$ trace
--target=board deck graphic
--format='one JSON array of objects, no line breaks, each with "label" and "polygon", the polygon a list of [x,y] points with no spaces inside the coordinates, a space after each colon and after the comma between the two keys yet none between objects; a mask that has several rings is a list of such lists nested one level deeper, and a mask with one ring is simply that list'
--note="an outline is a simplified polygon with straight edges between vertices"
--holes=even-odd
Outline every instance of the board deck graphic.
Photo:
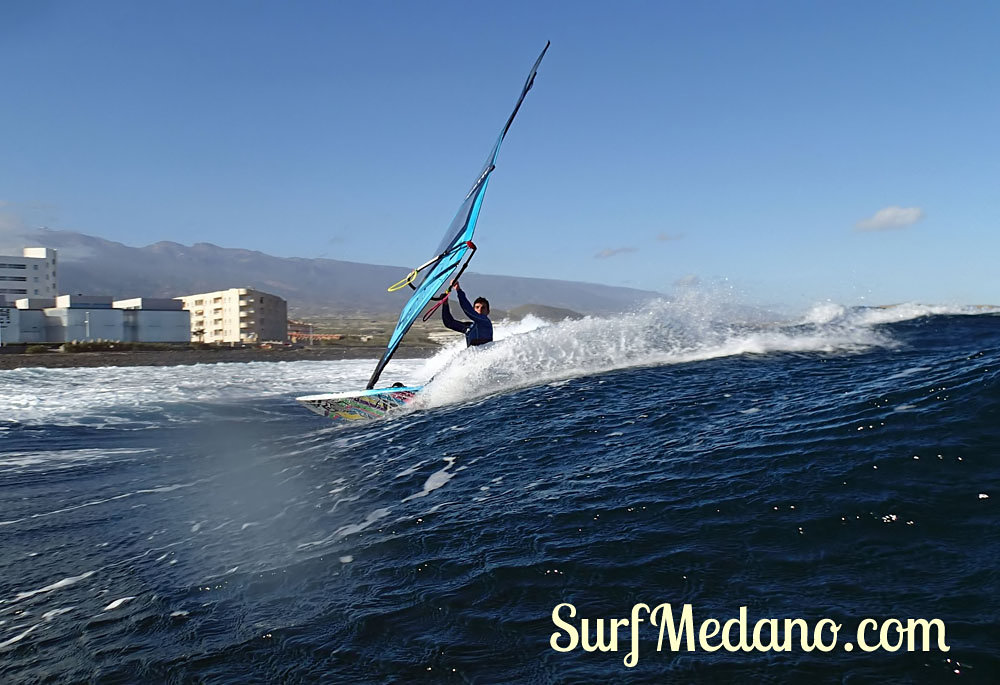
[{"label": "board deck graphic", "polygon": [[351,392],[305,396],[295,399],[312,411],[327,418],[353,421],[382,418],[389,412],[400,408],[412,403],[421,387],[397,387]]}]

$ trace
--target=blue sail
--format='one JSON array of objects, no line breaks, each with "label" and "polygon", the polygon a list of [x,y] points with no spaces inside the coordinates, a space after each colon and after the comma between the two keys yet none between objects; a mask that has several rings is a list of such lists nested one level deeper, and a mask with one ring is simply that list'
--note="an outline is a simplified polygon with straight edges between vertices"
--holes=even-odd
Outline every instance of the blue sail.
[{"label": "blue sail", "polygon": [[396,326],[385,350],[366,387],[372,389],[405,335],[427,305],[437,294],[448,286],[456,271],[473,248],[471,242],[490,176],[495,167],[501,144],[515,117],[527,93],[532,87],[537,70],[549,46],[548,41],[531,69],[515,106],[500,133],[477,179],[465,198],[439,245],[434,257],[423,266],[428,270],[415,290],[401,312]]}]

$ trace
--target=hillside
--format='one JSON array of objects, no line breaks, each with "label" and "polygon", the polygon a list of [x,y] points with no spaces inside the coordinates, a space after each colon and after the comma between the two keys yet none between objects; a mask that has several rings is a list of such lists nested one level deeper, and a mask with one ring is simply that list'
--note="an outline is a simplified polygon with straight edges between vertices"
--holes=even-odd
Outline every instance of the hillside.
[{"label": "hillside", "polygon": [[[288,301],[291,316],[397,313],[406,295],[386,292],[386,287],[408,273],[409,267],[377,265],[327,259],[282,258],[255,251],[199,243],[189,246],[164,241],[143,247],[134,247],[75,232],[40,229],[18,236],[24,246],[46,246],[59,251],[59,290],[63,293],[107,294],[118,298],[135,297],[169,297],[236,287],[252,287],[281,296]],[[544,303],[543,307],[570,310],[565,314],[544,318],[562,318],[576,314],[604,314],[630,310],[650,299],[661,297],[660,293],[588,283],[479,274],[470,271],[462,277],[463,287],[470,293],[487,295],[495,309],[512,311],[528,303]],[[20,247],[7,245],[5,249],[19,253]]]}]

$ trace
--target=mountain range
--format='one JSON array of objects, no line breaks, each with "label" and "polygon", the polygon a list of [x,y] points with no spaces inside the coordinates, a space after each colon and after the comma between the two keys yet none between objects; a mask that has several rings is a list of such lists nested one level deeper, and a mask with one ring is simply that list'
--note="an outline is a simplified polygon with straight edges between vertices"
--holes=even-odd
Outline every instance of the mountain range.
[{"label": "mountain range", "polygon": [[[329,259],[284,258],[244,249],[220,247],[209,243],[197,243],[190,246],[164,241],[140,248],[76,232],[38,229],[17,236],[24,246],[44,246],[58,250],[59,293],[79,293],[119,297],[171,297],[238,287],[258,289],[285,298],[291,316],[380,315],[398,312],[405,300],[405,294],[386,291],[387,286],[401,280],[411,269],[407,267],[369,264]],[[463,288],[472,294],[486,294],[495,308],[508,310],[531,304],[566,309],[585,314],[605,314],[633,310],[644,302],[664,296],[656,292],[579,282],[478,274],[469,270],[462,278]],[[5,248],[18,255],[7,236]]]}]

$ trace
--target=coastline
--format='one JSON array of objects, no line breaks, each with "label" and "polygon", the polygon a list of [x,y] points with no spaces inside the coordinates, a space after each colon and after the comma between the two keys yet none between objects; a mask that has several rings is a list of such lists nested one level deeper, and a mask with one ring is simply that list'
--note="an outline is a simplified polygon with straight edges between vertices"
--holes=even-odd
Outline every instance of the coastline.
[{"label": "coastline", "polygon": [[[358,359],[369,359],[376,362],[383,351],[380,347],[319,346],[310,348],[276,349],[228,349],[224,348],[201,350],[196,349],[80,352],[51,352],[30,354],[22,353],[0,353],[0,370],[9,370],[23,368],[53,368],[151,366],[171,366],[224,363],[319,361]],[[406,347],[398,350],[395,356],[399,358],[425,358],[433,355],[440,347]]]}]

